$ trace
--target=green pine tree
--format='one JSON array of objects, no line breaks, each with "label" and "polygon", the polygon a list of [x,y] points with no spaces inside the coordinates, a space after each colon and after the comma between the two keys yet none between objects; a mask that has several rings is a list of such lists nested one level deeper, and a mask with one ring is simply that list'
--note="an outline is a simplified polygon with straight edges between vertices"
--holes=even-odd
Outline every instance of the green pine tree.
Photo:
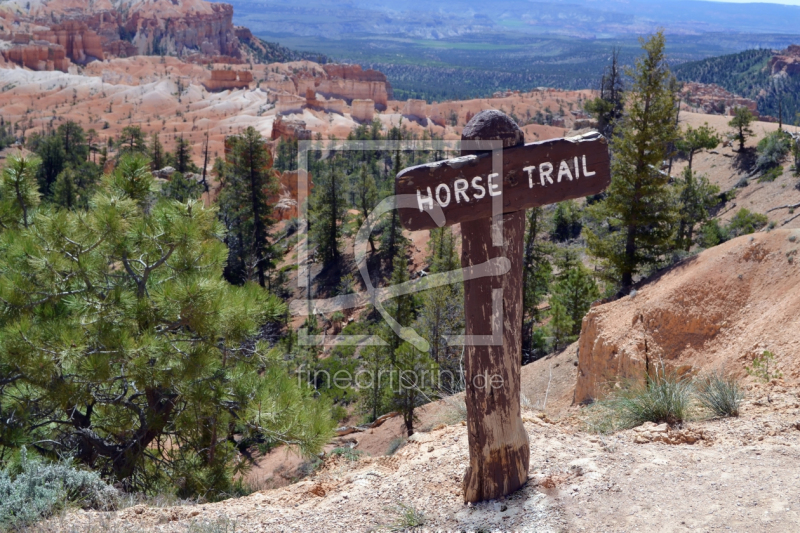
[{"label": "green pine tree", "polygon": [[32,223],[36,210],[40,203],[40,193],[36,178],[41,161],[38,157],[25,155],[18,153],[9,156],[0,176],[0,228],[4,231],[17,229],[21,227],[27,228]]},{"label": "green pine tree", "polygon": [[268,287],[270,280],[268,273],[273,270],[276,253],[269,239],[269,232],[274,223],[272,216],[272,207],[266,200],[277,191],[278,178],[274,169],[270,151],[260,133],[252,127],[248,127],[243,134],[229,138],[231,151],[226,162],[219,162],[216,166],[222,187],[219,200],[222,218],[228,229],[228,244],[232,251],[226,270],[226,278],[239,284],[254,276],[262,287]]},{"label": "green pine tree", "polygon": [[161,490],[165,484],[177,486],[179,495],[218,498],[232,492],[239,446],[257,439],[288,443],[305,455],[316,453],[331,436],[330,404],[316,399],[288,373],[281,353],[254,339],[264,322],[281,322],[287,310],[281,301],[253,284],[237,287],[225,283],[221,276],[227,253],[217,212],[196,202],[141,201],[151,195],[140,179],[150,171],[145,158],[126,156],[119,162],[123,170],[107,178],[88,212],[55,209],[24,215],[33,207],[36,193],[30,168],[12,159],[4,171],[0,197],[22,177],[31,206],[14,208],[17,226],[0,234],[0,413],[22,431],[0,432],[0,450],[28,445],[53,458],[68,452],[78,461],[108,474],[130,490]]},{"label": "green pine tree", "polygon": [[694,234],[697,227],[702,227],[710,217],[710,212],[720,201],[719,196],[720,190],[718,186],[710,183],[705,176],[695,174],[688,166],[676,182],[676,186],[678,190],[679,210],[679,225],[676,238],[676,248],[683,249],[689,251],[694,241]]},{"label": "green pine tree", "polygon": [[592,303],[599,298],[599,290],[590,272],[580,264],[563,275],[562,279],[553,285],[550,302],[552,307],[558,306],[562,307],[569,318],[572,326],[565,338],[569,337],[576,338],[580,333],[582,320],[590,308]]},{"label": "green pine tree", "polygon": [[733,138],[739,142],[739,151],[742,152],[744,151],[747,138],[755,135],[750,126],[755,119],[755,117],[748,107],[736,107],[734,110],[734,115],[728,124],[733,130]]},{"label": "green pine tree", "polygon": [[675,203],[668,185],[669,176],[659,171],[668,154],[666,149],[676,138],[677,127],[674,122],[674,88],[664,52],[665,40],[662,32],[642,42],[644,53],[629,74],[634,82],[628,94],[627,112],[620,125],[613,147],[612,180],[605,199],[590,206],[591,218],[602,223],[606,228],[591,228],[586,233],[588,249],[604,269],[607,278],[621,284],[623,291],[632,287],[634,277],[647,265],[657,264],[662,260],[674,237]]}]

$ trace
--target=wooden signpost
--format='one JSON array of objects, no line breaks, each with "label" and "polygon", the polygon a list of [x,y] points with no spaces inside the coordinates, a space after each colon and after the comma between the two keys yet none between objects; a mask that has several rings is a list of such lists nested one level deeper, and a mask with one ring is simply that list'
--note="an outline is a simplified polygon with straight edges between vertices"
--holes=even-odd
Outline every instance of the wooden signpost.
[{"label": "wooden signpost", "polygon": [[[409,231],[438,227],[426,210],[433,209],[434,202],[444,211],[447,225],[462,224],[462,268],[472,267],[498,257],[506,257],[512,266],[506,275],[465,280],[466,353],[465,370],[467,419],[470,460],[463,482],[465,502],[475,502],[502,497],[521,487],[527,480],[529,464],[529,440],[521,419],[520,392],[523,245],[525,226],[525,209],[599,193],[610,184],[610,166],[608,148],[603,136],[596,134],[524,144],[524,134],[510,118],[499,111],[489,110],[477,114],[464,128],[461,138],[474,149],[462,150],[462,157],[404,169],[397,175],[396,194],[414,195],[417,199],[416,207],[399,209],[401,222]],[[469,339],[489,339],[502,323],[502,338],[497,342],[473,342]]]}]

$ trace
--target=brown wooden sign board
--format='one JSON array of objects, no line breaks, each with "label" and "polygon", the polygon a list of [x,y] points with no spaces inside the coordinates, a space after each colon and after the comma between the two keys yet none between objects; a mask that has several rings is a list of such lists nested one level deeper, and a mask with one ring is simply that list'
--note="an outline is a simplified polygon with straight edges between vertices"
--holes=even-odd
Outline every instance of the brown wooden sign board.
[{"label": "brown wooden sign board", "polygon": [[398,209],[402,225],[409,230],[431,229],[438,226],[426,211],[432,210],[434,205],[441,207],[448,225],[491,217],[493,213],[493,199],[501,196],[501,213],[509,213],[534,207],[601,193],[610,183],[610,160],[606,139],[598,133],[594,132],[580,136],[548,140],[476,155],[470,155],[407,168],[399,173],[396,180],[396,194],[409,194],[417,197],[417,208]]}]

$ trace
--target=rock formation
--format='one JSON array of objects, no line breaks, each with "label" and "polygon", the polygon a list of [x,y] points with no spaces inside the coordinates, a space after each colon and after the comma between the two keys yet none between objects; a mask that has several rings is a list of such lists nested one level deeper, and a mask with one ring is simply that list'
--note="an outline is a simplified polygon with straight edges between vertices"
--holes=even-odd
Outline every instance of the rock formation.
[{"label": "rock formation", "polygon": [[800,246],[800,230],[773,230],[772,232],[743,236],[689,258],[658,278],[639,288],[635,294],[591,309],[583,321],[579,347],[578,376],[574,400],[578,404],[602,396],[605,389],[620,379],[643,379],[647,372],[652,374],[662,365],[680,372],[720,368],[742,375],[745,366],[751,363],[753,356],[767,350],[776,354],[778,368],[783,370],[785,380],[796,381],[800,375],[795,360],[800,311],[800,268],[797,263]]},{"label": "rock formation", "polygon": [[733,109],[740,107],[746,107],[753,112],[755,116],[758,116],[757,105],[756,101],[736,95],[715,84],[705,84],[692,82],[684,83],[681,91],[682,99],[691,106],[700,108],[704,113],[713,114],[730,115]]},{"label": "rock formation", "polygon": [[284,114],[301,113],[303,108],[306,104],[307,100],[296,95],[292,94],[278,94],[275,106],[276,112],[280,115]]},{"label": "rock formation", "polygon": [[[298,201],[298,187],[300,171],[286,171],[281,173],[278,186],[278,193],[270,197],[267,201],[270,204],[274,204],[274,210],[275,218],[279,221],[297,217],[299,216]],[[309,190],[312,186],[311,175],[307,173]]]},{"label": "rock formation", "polygon": [[70,20],[52,26],[48,29],[34,32],[34,39],[45,41],[62,46],[65,50],[67,56],[72,62],[84,64],[92,60],[104,60],[104,53],[100,37],[95,31],[90,29],[85,22]]},{"label": "rock formation", "polygon": [[427,104],[425,100],[414,99],[410,99],[405,102],[402,114],[407,117],[419,119],[423,119],[427,118],[426,108]]},{"label": "rock formation", "polygon": [[82,64],[93,59],[103,59],[105,55],[128,57],[135,55],[167,54],[191,58],[204,63],[210,59],[220,57],[236,60],[241,56],[240,42],[232,22],[233,7],[228,4],[207,2],[203,0],[120,0],[113,3],[108,0],[90,1],[44,0],[32,7],[23,5],[22,0],[10,0],[19,7],[14,13],[15,23],[33,25],[37,28],[26,41],[39,40],[63,46],[69,59]]},{"label": "rock formation", "polygon": [[212,70],[210,79],[204,81],[203,84],[207,90],[214,92],[232,89],[244,89],[248,88],[253,79],[252,73],[248,71],[224,70]]},{"label": "rock formation", "polygon": [[791,45],[779,54],[772,57],[768,65],[769,70],[773,76],[784,72],[791,75],[795,75],[800,74],[800,45]]},{"label": "rock formation", "polygon": [[374,120],[375,108],[375,102],[369,99],[353,99],[351,105],[351,116],[354,120],[366,123],[370,123]]},{"label": "rock formation", "polygon": [[274,140],[281,139],[311,140],[311,131],[306,128],[306,122],[299,120],[287,120],[283,117],[279,115],[275,119],[272,126],[271,138]]},{"label": "rock formation", "polygon": [[[358,65],[349,65],[327,64],[324,68],[327,78],[314,78],[315,90],[326,97],[334,97],[341,98],[349,102],[355,99],[372,99],[377,109],[385,110],[389,99],[394,98],[391,86],[383,73],[373,70],[364,70]],[[298,90],[305,90],[299,86]]]},{"label": "rock formation", "polygon": [[65,72],[68,70],[70,63],[63,46],[53,44],[46,41],[32,41],[27,44],[17,44],[1,52],[6,60],[32,70],[43,71],[59,70]]}]

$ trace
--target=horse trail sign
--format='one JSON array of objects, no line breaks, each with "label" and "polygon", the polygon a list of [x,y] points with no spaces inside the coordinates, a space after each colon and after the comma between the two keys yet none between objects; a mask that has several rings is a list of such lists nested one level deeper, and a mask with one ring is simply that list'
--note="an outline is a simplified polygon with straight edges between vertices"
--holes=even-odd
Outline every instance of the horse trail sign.
[{"label": "horse trail sign", "polygon": [[432,212],[435,204],[445,215],[444,225],[461,224],[462,244],[461,268],[470,268],[504,256],[512,265],[506,274],[464,280],[466,339],[496,339],[496,342],[467,342],[464,360],[468,435],[470,462],[463,481],[464,501],[475,502],[502,497],[521,487],[528,480],[529,458],[529,439],[521,418],[520,391],[523,247],[526,209],[603,192],[610,182],[610,161],[606,139],[596,132],[574,137],[524,144],[524,134],[513,120],[495,109],[476,114],[462,132],[462,157],[403,169],[396,177],[396,195],[411,195],[418,200],[412,208],[406,204],[398,209],[402,224],[410,231],[437,228]]}]

